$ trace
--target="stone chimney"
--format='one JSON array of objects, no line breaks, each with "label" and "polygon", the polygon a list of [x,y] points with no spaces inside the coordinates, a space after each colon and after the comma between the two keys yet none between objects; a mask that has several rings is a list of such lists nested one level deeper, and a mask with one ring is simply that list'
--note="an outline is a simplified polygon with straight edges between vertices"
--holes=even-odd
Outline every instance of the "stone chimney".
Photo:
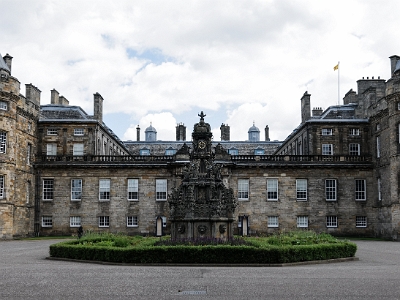
[{"label": "stone chimney", "polygon": [[313,108],[312,112],[312,116],[314,117],[318,117],[322,115],[323,109],[320,107],[316,107],[314,108]]},{"label": "stone chimney", "polygon": [[269,127],[270,126],[266,125],[265,130],[265,141],[270,141],[269,134]]},{"label": "stone chimney", "polygon": [[311,112],[310,99],[311,95],[306,91],[302,97],[301,100],[301,122],[304,123],[308,120],[309,120],[311,116]]},{"label": "stone chimney", "polygon": [[396,55],[394,55],[389,57],[391,62],[391,77],[393,77],[394,72],[396,68],[397,63],[400,59],[400,57]]},{"label": "stone chimney", "polygon": [[140,128],[138,124],[136,128],[137,137],[137,141],[140,141]]},{"label": "stone chimney", "polygon": [[59,104],[59,92],[57,90],[53,89],[52,91],[51,89],[51,104]]},{"label": "stone chimney", "polygon": [[38,88],[31,84],[26,84],[26,99],[34,103],[35,105],[40,106],[40,95],[41,91]]},{"label": "stone chimney", "polygon": [[345,98],[344,96],[343,101],[344,105],[346,105],[352,103],[358,103],[357,95],[356,92],[351,89],[345,94]]},{"label": "stone chimney", "polygon": [[67,100],[64,96],[60,96],[59,99],[59,103],[60,105],[69,106],[69,100]]},{"label": "stone chimney", "polygon": [[221,132],[221,141],[230,141],[230,126],[228,124],[224,124],[222,123],[220,128]]},{"label": "stone chimney", "polygon": [[183,123],[178,123],[176,127],[176,141],[186,141],[186,125],[185,127]]},{"label": "stone chimney", "polygon": [[94,95],[94,119],[98,120],[101,124],[103,121],[103,100],[104,100],[101,95],[97,92]]},{"label": "stone chimney", "polygon": [[12,59],[14,58],[7,53],[3,58],[8,67],[9,71],[10,69],[10,73],[11,75]]}]

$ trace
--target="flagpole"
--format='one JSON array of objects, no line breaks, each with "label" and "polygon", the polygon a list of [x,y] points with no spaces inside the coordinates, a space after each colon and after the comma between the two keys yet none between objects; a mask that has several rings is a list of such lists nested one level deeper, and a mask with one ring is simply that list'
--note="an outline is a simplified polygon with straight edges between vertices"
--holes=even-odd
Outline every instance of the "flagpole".
[{"label": "flagpole", "polygon": [[340,69],[339,65],[340,63],[339,60],[337,65],[338,67],[338,105],[340,105]]}]

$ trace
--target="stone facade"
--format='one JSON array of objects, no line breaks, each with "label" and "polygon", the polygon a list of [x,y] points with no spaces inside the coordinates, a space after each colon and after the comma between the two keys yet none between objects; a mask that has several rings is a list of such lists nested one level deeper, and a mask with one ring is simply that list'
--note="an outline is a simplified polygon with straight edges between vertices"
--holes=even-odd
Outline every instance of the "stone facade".
[{"label": "stone facade", "polygon": [[[220,178],[225,187],[232,190],[238,205],[227,223],[231,232],[242,234],[244,224],[248,224],[247,232],[252,235],[267,234],[299,228],[350,236],[377,236],[396,240],[400,231],[399,195],[400,183],[400,56],[390,57],[392,75],[389,80],[369,78],[357,81],[358,92],[351,90],[346,94],[343,105],[332,106],[324,110],[315,107],[311,112],[311,96],[307,91],[301,99],[301,124],[283,141],[269,141],[269,127],[265,126],[265,141],[260,141],[260,130],[254,125],[249,128],[249,141],[230,141],[229,125],[221,125],[221,141],[202,140],[195,138],[186,142],[186,128],[182,123],[176,126],[176,141],[140,140],[139,126],[137,141],[121,141],[102,121],[104,100],[98,92],[94,94],[94,116],[87,115],[80,107],[69,105],[69,101],[53,89],[50,104],[40,106],[40,90],[30,84],[26,86],[26,97],[20,95],[20,83],[11,74],[11,57],[0,58],[0,167],[0,238],[11,238],[16,236],[74,234],[81,224],[85,230],[147,235],[156,235],[156,220],[162,220],[164,235],[176,230],[168,199],[174,199],[173,194],[184,182],[185,170],[198,159],[194,153],[206,148],[213,161],[220,166]],[[156,129],[152,128],[155,137]]]}]

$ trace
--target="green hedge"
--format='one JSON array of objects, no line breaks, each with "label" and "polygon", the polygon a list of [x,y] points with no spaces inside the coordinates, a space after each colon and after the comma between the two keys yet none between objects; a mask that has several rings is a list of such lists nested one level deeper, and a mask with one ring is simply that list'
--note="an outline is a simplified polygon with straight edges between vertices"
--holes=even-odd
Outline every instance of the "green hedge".
[{"label": "green hedge", "polygon": [[357,247],[354,243],[346,242],[327,244],[284,246],[270,246],[266,247],[248,246],[230,246],[226,245],[210,246],[161,246],[131,247],[91,246],[81,245],[74,241],[57,243],[50,246],[50,256],[53,257],[97,261],[121,263],[143,264],[150,263],[157,264],[162,263],[193,264],[273,264],[330,259],[348,257],[352,257],[356,254]]}]

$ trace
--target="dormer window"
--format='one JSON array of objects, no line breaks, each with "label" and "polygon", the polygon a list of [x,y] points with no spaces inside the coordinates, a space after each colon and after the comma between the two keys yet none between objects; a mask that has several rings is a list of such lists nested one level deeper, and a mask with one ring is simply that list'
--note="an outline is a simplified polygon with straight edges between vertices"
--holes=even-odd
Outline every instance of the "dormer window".
[{"label": "dormer window", "polygon": [[47,135],[57,135],[57,129],[51,128],[49,129],[47,129]]},{"label": "dormer window", "polygon": [[140,155],[144,156],[149,155],[150,155],[150,150],[145,148],[140,150]]},{"label": "dormer window", "polygon": [[166,156],[170,156],[175,155],[176,151],[176,150],[172,148],[168,148],[167,150],[166,148],[165,154]]},{"label": "dormer window", "polygon": [[254,150],[254,155],[264,155],[265,152],[264,149],[262,149],[258,148]]},{"label": "dormer window", "polygon": [[8,103],[4,101],[0,101],[0,110],[7,110],[8,108]]},{"label": "dormer window", "polygon": [[238,155],[239,153],[238,149],[234,148],[232,148],[228,150],[228,153],[231,155]]},{"label": "dormer window", "polygon": [[332,135],[333,133],[333,132],[332,128],[323,128],[322,131],[322,135]]}]

